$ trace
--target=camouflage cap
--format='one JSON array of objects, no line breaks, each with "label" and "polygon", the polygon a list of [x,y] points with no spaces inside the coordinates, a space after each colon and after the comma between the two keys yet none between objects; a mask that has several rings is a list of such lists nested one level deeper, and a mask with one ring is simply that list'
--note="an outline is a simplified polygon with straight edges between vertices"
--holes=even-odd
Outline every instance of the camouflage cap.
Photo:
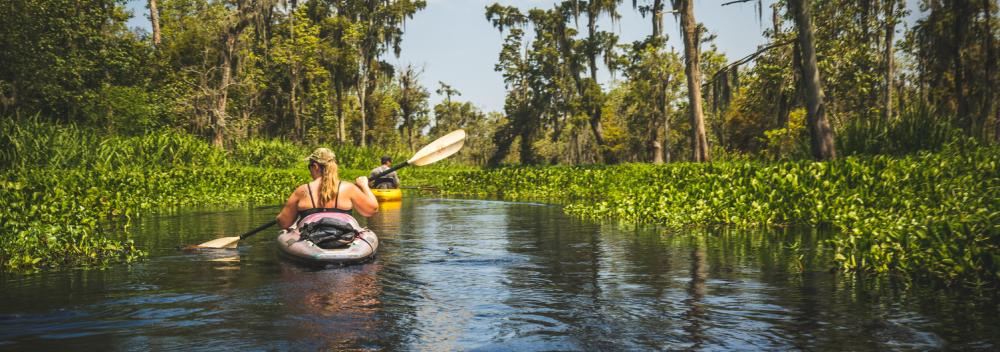
[{"label": "camouflage cap", "polygon": [[309,157],[304,160],[308,161],[312,161],[316,162],[320,164],[327,164],[335,162],[336,157],[334,153],[330,150],[326,148],[316,148],[313,152]]}]

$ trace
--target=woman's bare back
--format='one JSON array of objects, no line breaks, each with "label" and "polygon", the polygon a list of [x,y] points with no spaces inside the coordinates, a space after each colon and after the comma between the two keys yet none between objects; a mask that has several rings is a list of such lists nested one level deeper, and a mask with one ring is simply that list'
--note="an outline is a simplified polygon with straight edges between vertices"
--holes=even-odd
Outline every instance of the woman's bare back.
[{"label": "woman's bare back", "polygon": [[[339,189],[334,198],[329,200],[324,204],[320,204],[320,188],[321,178],[300,186],[297,190],[299,200],[297,206],[297,211],[302,211],[314,208],[335,208],[347,211],[352,210],[354,205],[351,199],[353,195],[351,191],[357,190],[357,186],[350,182],[341,181],[339,184]],[[312,198],[310,198],[310,190]]]}]

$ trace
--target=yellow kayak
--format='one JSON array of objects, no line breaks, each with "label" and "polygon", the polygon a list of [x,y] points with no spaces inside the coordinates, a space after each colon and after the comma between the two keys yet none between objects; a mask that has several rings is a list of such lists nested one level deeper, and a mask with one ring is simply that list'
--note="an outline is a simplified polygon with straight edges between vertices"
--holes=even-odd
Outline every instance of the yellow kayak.
[{"label": "yellow kayak", "polygon": [[389,201],[398,201],[402,199],[402,193],[401,189],[372,189],[373,193],[380,202]]},{"label": "yellow kayak", "polygon": [[379,209],[380,211],[385,210],[397,210],[401,209],[401,204],[402,204],[401,200],[397,200],[395,201],[380,201],[379,204]]}]

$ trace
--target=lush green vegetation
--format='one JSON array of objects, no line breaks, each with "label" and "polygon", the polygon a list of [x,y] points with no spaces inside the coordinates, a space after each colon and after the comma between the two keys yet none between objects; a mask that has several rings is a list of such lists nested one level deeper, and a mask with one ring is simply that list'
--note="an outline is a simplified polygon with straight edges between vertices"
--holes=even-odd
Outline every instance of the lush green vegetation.
[{"label": "lush green vegetation", "polygon": [[595,220],[616,219],[631,222],[657,223],[674,227],[711,225],[754,226],[802,224],[834,227],[840,233],[832,241],[838,263],[843,269],[881,272],[902,272],[973,284],[1000,280],[1000,148],[953,145],[938,153],[925,153],[899,158],[881,156],[844,158],[830,162],[797,161],[772,163],[752,161],[735,161],[706,164],[673,164],[662,166],[640,164],[582,167],[514,167],[455,174],[442,188],[449,192],[479,195],[498,195],[511,198],[553,199],[568,202],[566,212]]},{"label": "lush green vegetation", "polygon": [[[50,123],[34,117],[22,119],[7,117],[0,124],[0,165],[10,169],[43,168],[100,168],[138,167],[153,168],[179,166],[204,166],[208,167],[241,166],[253,166],[265,168],[286,168],[303,165],[302,157],[311,153],[310,148],[286,141],[278,140],[248,139],[234,145],[231,151],[213,147],[202,139],[187,133],[169,130],[130,136],[105,133],[101,130],[73,124],[60,124]],[[373,160],[377,161],[382,155],[389,155],[399,160],[404,160],[410,156],[408,151],[372,147],[364,148],[347,145],[331,147],[338,156],[338,163],[342,169],[370,169]]]}]

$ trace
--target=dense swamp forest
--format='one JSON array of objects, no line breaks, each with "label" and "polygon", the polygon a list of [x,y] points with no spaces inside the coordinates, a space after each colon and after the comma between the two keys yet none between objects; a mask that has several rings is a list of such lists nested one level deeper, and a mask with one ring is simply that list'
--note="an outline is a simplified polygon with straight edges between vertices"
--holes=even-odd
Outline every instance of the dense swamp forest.
[{"label": "dense swamp forest", "polygon": [[[817,1],[570,0],[538,3],[533,8],[497,3],[482,8],[482,23],[503,38],[495,64],[506,92],[502,111],[485,111],[448,81],[424,86],[421,67],[389,63],[400,55],[408,21],[434,3],[422,0],[147,0],[144,13],[131,14],[123,0],[6,0],[0,3],[0,255],[4,274],[139,261],[148,253],[130,238],[127,229],[142,214],[191,205],[278,204],[309,176],[302,158],[318,145],[334,149],[344,178],[365,175],[382,154],[402,161],[423,145],[454,129],[469,133],[461,153],[433,167],[400,171],[407,186],[421,186],[445,194],[544,200],[564,204],[566,213],[591,220],[657,224],[670,228],[816,226],[838,233],[823,247],[834,253],[830,269],[932,281],[950,286],[995,287],[1000,281],[1000,114],[998,107],[998,3],[994,0],[919,0],[915,23],[904,22],[913,10],[903,0]],[[744,57],[730,57],[716,48],[717,33],[694,17],[696,7],[744,7],[746,14],[773,24],[760,30],[768,42]],[[637,12],[649,25],[645,39],[625,43],[605,21],[617,21],[624,12]],[[125,23],[134,15],[148,18],[151,30],[129,29]],[[670,36],[682,39],[679,48],[667,44]],[[615,74],[611,82],[598,79],[606,71]],[[432,91],[445,98],[432,105]]]}]

